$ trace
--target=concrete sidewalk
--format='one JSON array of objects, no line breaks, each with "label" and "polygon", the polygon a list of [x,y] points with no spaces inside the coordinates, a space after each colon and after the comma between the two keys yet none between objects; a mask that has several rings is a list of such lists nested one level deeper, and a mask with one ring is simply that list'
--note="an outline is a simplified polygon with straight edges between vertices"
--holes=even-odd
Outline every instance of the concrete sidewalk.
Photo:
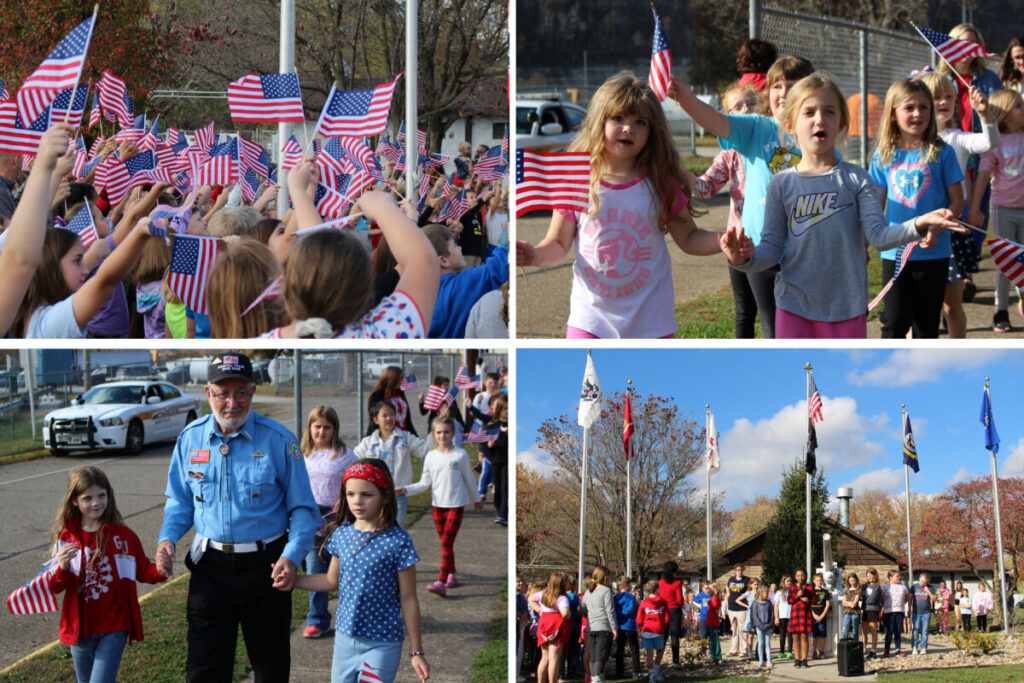
[{"label": "concrete sidewalk", "polygon": [[[493,503],[487,502],[482,513],[467,508],[455,545],[457,575],[461,584],[443,599],[426,591],[426,585],[435,580],[440,561],[440,545],[429,508],[409,530],[421,560],[417,567],[417,593],[420,605],[423,647],[430,667],[430,681],[438,683],[466,683],[470,681],[473,660],[487,640],[486,631],[497,604],[499,591],[507,578],[507,528],[494,523]],[[329,680],[333,653],[333,638],[307,639],[302,636],[303,623],[291,633],[291,683],[322,683]],[[406,639],[396,682],[412,683],[420,681],[408,661],[409,643]],[[336,606],[333,600],[329,608],[333,614]],[[254,681],[251,673],[246,681]]]}]

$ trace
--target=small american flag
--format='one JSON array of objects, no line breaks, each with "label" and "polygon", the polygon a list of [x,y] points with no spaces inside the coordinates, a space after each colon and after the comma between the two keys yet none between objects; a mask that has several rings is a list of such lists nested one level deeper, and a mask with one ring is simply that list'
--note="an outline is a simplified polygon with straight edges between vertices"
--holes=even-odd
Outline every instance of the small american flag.
[{"label": "small american flag", "polygon": [[410,375],[402,378],[400,385],[400,391],[409,391],[421,388],[416,375]]},{"label": "small american flag", "polygon": [[485,428],[481,421],[475,419],[469,431],[466,435],[465,440],[470,443],[486,443],[497,438],[500,434],[500,425],[495,425]]},{"label": "small american flag", "polygon": [[0,102],[0,152],[7,152],[15,154],[34,154],[38,149],[43,134],[49,128],[49,114],[47,110],[29,126],[24,125],[22,117],[17,111],[17,106],[14,100]]},{"label": "small american flag", "polygon": [[460,220],[465,213],[469,210],[470,206],[465,190],[461,190],[457,195],[449,200],[442,211],[438,219],[439,222],[450,220]]},{"label": "small american flag", "polygon": [[98,136],[94,141],[92,145],[89,150],[89,154],[90,158],[95,157],[105,144],[106,140],[105,136]]},{"label": "small american flag", "polygon": [[10,99],[10,93],[6,85],[2,79],[0,79],[0,101],[5,101]]},{"label": "small american flag", "polygon": [[424,398],[423,407],[429,411],[435,411],[440,408],[448,391],[442,385],[431,384]]},{"label": "small american flag", "polygon": [[91,210],[91,206],[87,200],[84,205],[63,228],[77,234],[82,243],[84,248],[87,249],[99,238],[93,218]]},{"label": "small american flag", "polygon": [[991,239],[987,241],[994,262],[999,270],[1018,288],[1024,288],[1024,246],[1005,239]]},{"label": "small american flag", "polygon": [[264,291],[259,294],[255,300],[248,305],[241,315],[244,316],[263,301],[277,299],[283,294],[283,274],[277,277]]},{"label": "small american flag", "polygon": [[80,127],[84,112],[88,102],[89,85],[77,86],[73,102],[71,96],[72,88],[62,89],[51,105],[50,124],[67,121],[71,126],[76,128]]},{"label": "small american flag", "polygon": [[822,409],[822,400],[813,377],[813,373],[809,373],[809,392],[808,407],[809,415],[812,425],[823,420]]},{"label": "small american flag", "polygon": [[173,127],[168,127],[168,142],[175,155],[179,154],[188,147],[188,143],[187,138],[183,132]]},{"label": "small american flag", "polygon": [[480,179],[492,181],[497,180],[504,176],[507,172],[507,164],[504,159],[502,150],[500,146],[493,146],[474,164],[474,172]]},{"label": "small american flag", "polygon": [[652,54],[649,78],[649,85],[660,101],[664,101],[671,76],[671,51],[664,34],[660,19],[652,4],[652,10],[654,14],[655,26],[653,40]]},{"label": "small american flag", "polygon": [[884,297],[892,287],[900,273],[906,265],[910,258],[910,255],[919,242],[913,242],[908,245],[902,246],[897,249],[897,254],[899,257],[896,262],[893,276],[887,284],[883,287],[872,301],[868,304],[868,311],[873,310],[882,301]]},{"label": "small american flag", "polygon": [[397,163],[400,159],[402,155],[399,147],[382,137],[378,143],[375,153],[380,156],[393,163]]},{"label": "small american flag", "polygon": [[954,38],[946,34],[940,33],[927,28],[919,27],[911,22],[914,27],[931,46],[946,62],[951,64],[966,58],[998,56],[994,53],[989,53],[982,45],[972,42]]},{"label": "small american flag", "polygon": [[101,79],[97,84],[100,103],[105,118],[110,121],[122,121],[129,118],[129,113],[126,107],[126,82],[105,70]]},{"label": "small american flag", "polygon": [[214,130],[214,122],[212,121],[206,126],[193,132],[197,147],[205,152],[209,152],[215,141]]},{"label": "small american flag", "polygon": [[73,141],[69,148],[74,150],[75,160],[72,170],[72,176],[76,179],[82,179],[86,174],[84,170],[87,164],[88,156],[87,150],[83,138],[79,137]]},{"label": "small american flag", "polygon": [[370,89],[344,92],[332,87],[315,132],[326,137],[345,135],[352,136],[372,136],[380,134],[385,130],[393,94],[398,79],[403,74],[399,74],[393,81]]},{"label": "small american flag", "polygon": [[210,159],[202,166],[195,180],[197,185],[227,185],[237,182],[240,176],[239,149],[238,138],[233,138],[227,142],[213,147],[209,153]]},{"label": "small american flag", "polygon": [[91,37],[96,17],[95,13],[89,18],[82,22],[69,33],[50,53],[38,68],[26,79],[17,92],[17,107],[24,120],[35,121],[39,116],[54,100],[61,90],[75,86],[79,80]]},{"label": "small american flag", "polygon": [[537,210],[559,208],[582,212],[586,210],[589,203],[591,165],[589,152],[563,152],[547,153],[518,149],[516,153],[516,217]]},{"label": "small american flag", "polygon": [[174,238],[168,280],[168,284],[173,292],[193,311],[200,314],[208,314],[206,285],[209,273],[220,250],[220,240],[217,238],[178,234]]},{"label": "small american flag", "polygon": [[140,150],[156,150],[157,144],[160,140],[158,134],[159,117],[158,115],[152,127],[148,128],[139,140],[137,144]]},{"label": "small american flag", "polygon": [[368,174],[377,180],[384,180],[379,164],[375,158],[372,151],[363,139],[346,136],[337,137],[339,147],[355,168]]},{"label": "small american flag", "polygon": [[501,144],[502,154],[506,161],[508,161],[509,149],[509,126],[506,124],[504,128],[504,132],[502,142]]},{"label": "small american flag", "polygon": [[269,175],[272,162],[269,154],[262,146],[239,135],[238,139],[240,159],[245,167],[252,169],[265,178]]},{"label": "small american flag", "polygon": [[281,150],[281,161],[280,168],[283,170],[290,170],[302,162],[303,156],[303,150],[300,144],[293,134],[285,143]]},{"label": "small american flag", "polygon": [[374,668],[367,662],[364,662],[361,670],[359,676],[357,683],[383,683],[383,679],[376,673]]},{"label": "small american flag", "polygon": [[[425,149],[426,148],[427,132],[419,129],[417,129],[417,140],[418,146]],[[407,139],[406,126],[405,122],[403,121],[400,126],[396,139],[399,141],[403,141]]]},{"label": "small american flag", "polygon": [[358,199],[363,190],[375,184],[377,180],[368,174],[357,169],[354,173],[350,174],[350,178],[346,194],[346,201],[353,203]]},{"label": "small american flag", "polygon": [[101,111],[99,101],[99,90],[97,89],[93,94],[92,105],[86,130],[90,130],[101,121]]},{"label": "small american flag", "polygon": [[338,218],[343,210],[350,204],[346,199],[348,183],[348,176],[342,176],[338,174],[328,174],[335,177],[322,179],[331,183],[331,186],[318,182],[314,198],[314,202],[321,217],[328,218]]},{"label": "small american flag", "polygon": [[259,192],[261,186],[261,182],[254,171],[250,168],[246,168],[240,179],[240,187],[243,199],[247,202],[252,203],[256,198]]},{"label": "small american flag", "polygon": [[317,156],[316,163],[322,174],[326,176],[330,174],[349,174],[353,172],[355,168],[351,161],[347,158],[341,146],[338,138],[332,138],[327,141],[322,150]]},{"label": "small american flag", "polygon": [[250,74],[230,83],[228,90],[228,102],[232,120],[238,122],[260,123],[283,122],[303,122],[305,118],[302,103],[298,75],[294,73],[264,75]]},{"label": "small american flag", "polygon": [[7,604],[9,611],[12,615],[24,615],[39,614],[59,610],[56,597],[49,587],[49,579],[52,572],[56,571],[56,564],[54,560],[49,560],[35,577],[9,595],[7,599]]},{"label": "small american flag", "polygon": [[118,205],[133,187],[160,182],[172,183],[169,171],[162,167],[157,166],[155,152],[148,150],[122,162],[112,156],[107,159],[97,167],[96,178],[97,187],[105,187],[112,207]]},{"label": "small american flag", "polygon": [[478,375],[468,376],[466,366],[461,366],[455,378],[455,386],[463,390],[480,389],[482,385],[481,377]]}]

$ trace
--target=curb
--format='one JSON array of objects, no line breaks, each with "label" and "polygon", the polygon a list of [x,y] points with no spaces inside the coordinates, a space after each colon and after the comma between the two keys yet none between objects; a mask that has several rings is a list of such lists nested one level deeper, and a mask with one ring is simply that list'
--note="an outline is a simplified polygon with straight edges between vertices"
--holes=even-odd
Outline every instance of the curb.
[{"label": "curb", "polygon": [[0,456],[0,466],[20,462],[36,459],[50,455],[49,451],[41,448],[40,450],[30,451],[12,455],[4,456]]},{"label": "curb", "polygon": [[[0,669],[0,676],[13,672],[18,667],[24,663],[36,657],[46,653],[61,645],[59,639],[53,641],[21,658],[12,664],[3,669]],[[184,573],[176,577],[165,582],[153,590],[137,599],[140,605],[152,596],[173,584],[182,580],[189,575]],[[17,456],[8,456],[11,457],[19,457]]]}]

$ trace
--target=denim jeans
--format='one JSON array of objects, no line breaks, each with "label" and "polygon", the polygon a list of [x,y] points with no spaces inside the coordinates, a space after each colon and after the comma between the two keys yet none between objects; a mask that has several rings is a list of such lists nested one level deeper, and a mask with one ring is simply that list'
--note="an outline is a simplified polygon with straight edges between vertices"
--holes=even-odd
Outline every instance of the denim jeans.
[{"label": "denim jeans", "polygon": [[331,683],[350,683],[357,680],[368,680],[361,675],[369,669],[374,680],[393,681],[402,662],[402,641],[379,641],[336,633],[335,638],[331,678]]},{"label": "denim jeans", "polygon": [[70,647],[78,683],[116,683],[117,676],[122,654],[127,640],[127,630],[122,630],[117,632],[103,633],[80,639],[77,644]]},{"label": "denim jeans", "polygon": [[[307,625],[315,626],[326,632],[330,627],[331,615],[328,606],[328,593],[324,592],[309,591],[309,611],[307,617]],[[327,572],[328,564],[323,562],[318,553],[319,547],[314,547],[309,550],[304,560],[304,567],[307,574],[323,574]]]},{"label": "denim jeans", "polygon": [[854,639],[858,639],[860,634],[861,614],[856,614],[844,613],[843,618],[841,635],[841,639],[846,639],[850,633]]},{"label": "denim jeans", "polygon": [[771,661],[770,648],[770,644],[772,632],[770,628],[764,629],[756,628],[757,638],[757,650],[759,663],[768,663]]},{"label": "denim jeans", "polygon": [[478,483],[478,493],[482,496],[486,496],[489,487],[492,482],[492,470],[489,458],[485,457],[482,460],[482,468]]},{"label": "denim jeans", "polygon": [[928,645],[928,632],[931,615],[931,613],[916,613],[912,618],[912,647],[916,648],[927,649]]},{"label": "denim jeans", "polygon": [[396,496],[397,512],[396,520],[399,527],[405,530],[406,526],[406,520],[408,505],[408,497],[405,495]]}]

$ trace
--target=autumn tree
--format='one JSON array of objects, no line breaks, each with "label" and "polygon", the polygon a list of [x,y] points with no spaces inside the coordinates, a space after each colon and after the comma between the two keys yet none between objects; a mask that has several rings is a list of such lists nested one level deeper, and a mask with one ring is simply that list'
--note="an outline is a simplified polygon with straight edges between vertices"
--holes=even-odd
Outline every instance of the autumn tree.
[{"label": "autumn tree", "polygon": [[[695,545],[694,539],[703,539],[705,511],[702,480],[703,452],[704,429],[691,419],[685,419],[669,398],[648,395],[632,400],[632,417],[636,431],[633,438],[632,475],[633,562],[636,573]],[[578,531],[583,431],[572,414],[547,419],[541,424],[538,446],[554,458],[559,470],[549,477],[565,495],[547,495],[543,501],[530,493],[525,506],[521,488],[517,490],[517,519],[525,519],[519,533],[531,536],[518,544],[528,544],[534,558],[541,557],[548,563],[574,567],[577,561]],[[588,469],[586,564],[606,564],[615,571],[625,570],[626,542],[626,464],[622,444],[624,394],[608,398],[601,420],[589,432],[590,459]]]},{"label": "autumn tree", "polygon": [[[982,570],[991,569],[997,578],[992,588],[999,615],[1003,613],[1003,603],[998,575],[997,548],[995,534],[995,516],[990,476],[978,476],[949,486],[940,498],[940,504],[933,514],[929,515],[914,539],[915,555],[920,552],[929,552],[931,558],[967,565],[980,579]],[[999,482],[1000,513],[1005,568],[1010,575],[1010,587],[1018,585],[1024,570],[1024,477],[1000,477]]]},{"label": "autumn tree", "polygon": [[[777,582],[783,574],[792,574],[797,568],[806,568],[806,474],[803,458],[799,458],[784,469],[776,510],[767,527],[763,551],[762,576],[769,581]],[[832,533],[833,559],[838,563],[842,562],[836,553],[837,536],[834,532],[834,523],[826,515],[829,487],[822,469],[818,469],[811,482],[811,569],[821,564],[823,557],[822,537],[824,533]]]},{"label": "autumn tree", "polygon": [[[907,556],[907,546],[905,494],[886,491],[879,489],[866,489],[854,495],[850,507],[851,525],[864,525],[862,535],[905,560]],[[939,498],[933,495],[912,492],[910,498],[911,522],[911,538],[915,537],[920,531],[927,519],[936,514]],[[920,558],[920,552],[915,545],[915,557]]]},{"label": "autumn tree", "polygon": [[730,546],[766,528],[776,511],[778,502],[775,498],[762,494],[758,494],[753,501],[744,501],[740,507],[730,513],[730,530],[726,546]]}]

